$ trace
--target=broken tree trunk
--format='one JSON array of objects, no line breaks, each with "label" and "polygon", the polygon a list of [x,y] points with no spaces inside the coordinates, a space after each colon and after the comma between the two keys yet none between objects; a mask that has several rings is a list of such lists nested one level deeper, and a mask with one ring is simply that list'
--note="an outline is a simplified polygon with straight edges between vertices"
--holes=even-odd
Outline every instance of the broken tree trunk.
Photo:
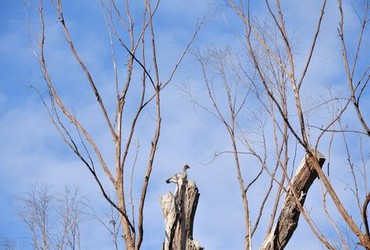
[{"label": "broken tree trunk", "polygon": [[293,179],[284,202],[277,222],[265,239],[260,249],[263,250],[275,250],[284,249],[298,225],[299,216],[301,212],[299,207],[304,205],[305,199],[308,191],[314,181],[318,176],[318,175],[313,166],[313,161],[317,161],[321,168],[325,161],[325,157],[317,151],[312,157],[307,155],[302,161]]},{"label": "broken tree trunk", "polygon": [[197,241],[193,240],[193,223],[200,193],[194,181],[183,179],[179,179],[175,193],[168,192],[161,197],[161,205],[165,221],[165,238],[162,249],[165,250],[199,250],[204,249]]}]

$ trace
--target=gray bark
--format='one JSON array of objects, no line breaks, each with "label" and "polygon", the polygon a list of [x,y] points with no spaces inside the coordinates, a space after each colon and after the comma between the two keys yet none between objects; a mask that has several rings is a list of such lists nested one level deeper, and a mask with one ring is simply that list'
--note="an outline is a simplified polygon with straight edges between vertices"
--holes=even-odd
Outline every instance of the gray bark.
[{"label": "gray bark", "polygon": [[161,205],[165,221],[165,239],[163,243],[163,250],[198,250],[205,249],[195,240],[193,240],[193,227],[195,215],[199,197],[200,195],[197,186],[193,180],[180,179],[176,184],[177,188],[175,193],[168,192],[161,197]]},{"label": "gray bark", "polygon": [[[265,239],[260,249],[263,250],[275,250],[284,249],[297,227],[300,215],[301,212],[297,200],[303,207],[308,190],[314,181],[319,176],[312,165],[312,161],[318,161],[321,168],[325,161],[325,157],[317,151],[313,157],[306,156],[302,161],[292,181],[290,188],[289,188],[278,219],[276,224]],[[316,156],[316,159],[312,158]]]}]

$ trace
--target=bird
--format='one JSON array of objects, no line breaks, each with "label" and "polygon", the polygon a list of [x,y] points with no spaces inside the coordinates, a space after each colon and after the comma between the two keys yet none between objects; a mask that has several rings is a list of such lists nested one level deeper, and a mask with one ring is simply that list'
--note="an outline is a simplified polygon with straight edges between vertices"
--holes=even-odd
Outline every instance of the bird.
[{"label": "bird", "polygon": [[181,179],[185,180],[187,177],[187,169],[191,168],[187,165],[186,164],[183,168],[183,172],[179,173],[176,174],[166,180],[166,183],[179,183],[177,182]]}]

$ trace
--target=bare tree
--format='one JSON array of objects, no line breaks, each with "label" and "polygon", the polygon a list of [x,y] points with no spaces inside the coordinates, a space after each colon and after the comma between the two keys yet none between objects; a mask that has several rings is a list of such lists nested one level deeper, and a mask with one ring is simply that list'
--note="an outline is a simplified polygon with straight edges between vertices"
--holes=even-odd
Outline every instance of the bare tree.
[{"label": "bare tree", "polygon": [[[237,118],[244,105],[249,92],[240,91],[242,96],[238,93],[240,87],[238,86],[237,82],[230,80],[234,66],[232,58],[228,49],[221,51],[223,50],[212,49],[205,55],[198,53],[197,58],[199,63],[200,63],[209,99],[211,103],[209,108],[202,104],[192,97],[190,90],[186,90],[186,91],[195,103],[207,111],[211,114],[224,125],[229,137],[231,141],[231,151],[234,157],[236,174],[238,181],[243,203],[246,235],[246,249],[250,249],[251,245],[250,239],[251,232],[249,208],[249,201],[247,197],[247,188],[243,176],[241,168],[240,154],[239,146],[237,142]],[[220,79],[224,90],[224,96],[220,98],[217,96],[214,85],[214,79]],[[217,72],[213,75],[209,77],[208,72]]]},{"label": "bare tree", "polygon": [[[238,1],[228,0],[228,4],[241,22],[243,31],[241,42],[245,54],[237,54],[229,48],[223,49],[213,48],[204,53],[196,54],[201,67],[208,97],[209,104],[196,100],[189,89],[185,89],[192,100],[210,113],[223,124],[230,139],[230,150],[216,154],[232,153],[244,209],[245,249],[252,249],[253,237],[260,226],[261,218],[266,218],[266,214],[271,215],[266,230],[265,240],[261,244],[261,249],[284,249],[297,227],[301,214],[316,237],[329,249],[336,249],[336,240],[330,240],[327,234],[321,230],[316,222],[322,218],[313,218],[304,205],[305,201],[312,183],[317,179],[322,193],[323,214],[338,236],[338,241],[346,248],[350,250],[354,236],[360,246],[370,249],[367,209],[369,201],[368,179],[367,174],[369,150],[364,148],[363,144],[369,145],[369,125],[360,103],[368,89],[370,62],[361,47],[369,41],[364,35],[368,26],[369,1],[361,1],[362,7],[353,9],[359,20],[359,32],[357,46],[349,45],[349,38],[346,39],[344,13],[352,10],[344,9],[342,1],[337,2],[339,13],[338,31],[342,57],[349,90],[345,96],[338,97],[330,90],[328,95],[314,105],[309,105],[305,97],[306,85],[310,84],[311,79],[307,77],[310,72],[312,63],[316,50],[319,45],[318,40],[327,7],[327,1],[323,0],[317,12],[317,18],[311,42],[306,52],[294,50],[289,24],[280,1],[266,1],[257,16],[250,1]],[[347,161],[344,168],[347,174],[353,180],[348,180],[353,196],[351,200],[357,204],[358,209],[354,210],[339,193],[341,188],[329,174],[338,170],[343,163],[332,158],[333,141],[345,149]],[[257,200],[253,198],[254,208],[258,207],[257,211],[251,211],[249,191],[258,188],[258,183],[268,183],[265,194]],[[348,122],[346,118],[353,108],[358,119],[358,123]],[[300,165],[296,164],[296,157],[303,154],[304,158]],[[358,147],[349,146],[349,138],[358,143]],[[321,168],[327,159],[327,173]],[[332,219],[335,213],[341,214],[341,219]],[[322,111],[328,114],[324,119],[320,119]],[[303,53],[306,58],[297,60]],[[334,169],[329,167],[334,164],[339,165]],[[281,196],[286,195],[283,203]],[[352,236],[345,236],[349,231]]]},{"label": "bare tree", "polygon": [[16,240],[14,240],[7,238],[1,238],[1,245],[0,245],[2,249],[7,250],[15,250],[17,249],[17,245],[15,241]]},{"label": "bare tree", "polygon": [[44,185],[35,184],[30,188],[29,192],[20,198],[22,208],[19,214],[20,216],[27,226],[32,236],[32,241],[33,249],[81,249],[80,242],[80,226],[81,198],[78,193],[77,189],[73,191],[70,189],[66,188],[64,192],[59,195],[52,192],[51,187]]},{"label": "bare tree", "polygon": [[51,241],[49,229],[50,225],[50,209],[51,204],[52,196],[46,187],[42,187],[38,190],[36,186],[33,186],[26,197],[20,199],[24,202],[23,210],[19,213],[21,217],[27,225],[32,235],[33,249],[49,249],[50,241]]},{"label": "bare tree", "polygon": [[[62,0],[51,0],[48,6],[45,1],[40,0],[37,9],[39,15],[40,31],[37,41],[38,48],[35,52],[49,93],[50,102],[44,101],[53,123],[64,141],[87,168],[96,182],[106,201],[119,212],[121,227],[126,249],[140,249],[144,234],[144,207],[160,135],[161,127],[161,92],[170,83],[189,47],[193,41],[201,25],[196,27],[193,35],[186,46],[166,78],[161,77],[158,59],[154,18],[157,12],[160,1],[145,0],[140,3],[129,1],[101,0],[102,20],[106,25],[109,41],[107,45],[110,50],[113,74],[113,79],[109,86],[114,93],[110,96],[105,96],[101,90],[103,84],[94,73],[79,51],[68,24],[68,13],[64,12]],[[94,120],[106,128],[110,137],[112,152],[109,156],[105,155],[103,150],[107,145],[99,144],[94,134],[89,128],[89,121],[84,120],[81,114],[76,114],[75,108],[63,96],[58,84],[63,84],[63,79],[52,79],[52,71],[48,66],[48,60],[52,62],[59,59],[48,59],[47,38],[49,24],[47,18],[50,9],[54,9],[55,17],[59,24],[69,51],[73,58],[77,63],[84,80],[70,84],[65,84],[64,88],[71,92],[81,89],[81,84],[85,84],[85,92],[96,98],[97,109]],[[140,164],[146,164],[146,168],[140,176],[129,177],[135,167],[138,153],[140,153]],[[136,146],[139,141],[150,141],[150,145],[139,152]],[[134,189],[141,189],[138,202],[135,201],[130,193]],[[152,116],[154,121],[143,121],[144,110]],[[131,13],[135,6],[135,14],[141,9],[140,17]],[[140,135],[145,132],[144,140],[140,140]],[[114,104],[106,100],[115,100]],[[109,195],[113,189],[114,196]],[[122,73],[121,68],[127,70]]]},{"label": "bare tree", "polygon": [[[284,15],[284,9],[279,0],[274,2],[266,0],[263,5],[263,17],[255,15],[249,0],[227,0],[228,4],[240,22],[242,27],[241,44],[245,54],[237,54],[230,49],[211,49],[205,53],[197,54],[206,87],[209,104],[204,104],[192,99],[223,124],[230,141],[230,149],[219,154],[232,154],[244,211],[245,249],[252,249],[257,232],[264,230],[265,240],[260,243],[262,249],[283,249],[294,233],[301,215],[317,238],[329,249],[335,249],[338,240],[347,250],[357,244],[369,249],[370,245],[368,210],[369,198],[367,169],[369,164],[369,124],[362,103],[368,90],[370,62],[364,58],[363,45],[367,43],[366,31],[368,24],[369,1],[361,1],[362,6],[353,10],[359,20],[359,32],[355,47],[346,35],[345,14],[350,11],[342,1],[338,0],[338,35],[348,92],[339,96],[334,87],[313,106],[304,98],[311,80],[309,76],[317,48],[328,2],[323,0],[317,12],[310,44],[305,51],[295,51],[288,18]],[[114,103],[109,103],[109,97],[101,90],[103,86],[78,50],[60,0],[50,1],[70,53],[80,68],[91,95],[96,99],[97,114],[95,119],[107,129],[114,152],[108,157],[104,152],[105,145],[99,143],[89,125],[89,121],[84,119],[63,96],[59,84],[63,79],[53,79],[47,61],[46,37],[48,24],[44,1],[40,0],[37,8],[40,22],[40,32],[36,54],[49,94],[50,102],[44,101],[54,124],[64,141],[89,170],[105,199],[119,214],[119,227],[113,219],[111,234],[116,238],[121,228],[126,249],[140,249],[144,234],[144,206],[161,130],[161,92],[171,81],[180,63],[197,33],[199,26],[167,77],[163,79],[160,73],[154,21],[159,5],[159,1],[144,0],[141,6],[141,23],[135,22],[130,1],[118,2],[112,0],[100,1],[104,20],[106,24],[112,63]],[[309,188],[316,181],[321,191],[322,213],[338,238],[332,241],[317,223],[317,219],[305,208],[305,201],[310,197]],[[331,174],[345,171],[347,185],[351,191],[351,204],[339,193],[340,187]],[[154,117],[150,122],[145,121],[145,133],[151,136],[150,145],[141,151],[139,143],[144,110]],[[252,202],[256,211],[251,211],[251,197],[262,182],[266,192]],[[345,149],[345,162],[335,159],[334,146]],[[49,240],[42,223],[40,227],[42,242],[37,244],[47,246]],[[139,157],[141,166],[145,162],[146,168],[138,178],[134,173]],[[64,86],[71,91],[78,91],[77,84]],[[139,201],[135,202],[133,190],[140,190]],[[348,121],[353,110],[358,122]],[[296,159],[299,155],[304,158],[298,166]],[[266,228],[261,228],[263,220],[268,222]],[[342,218],[333,218],[337,212]]]},{"label": "bare tree", "polygon": [[81,209],[81,197],[79,196],[78,189],[73,190],[66,187],[64,193],[62,193],[61,197],[56,200],[60,204],[57,209],[58,215],[60,221],[58,224],[62,225],[62,232],[58,233],[62,237],[57,241],[58,249],[81,249],[81,243],[80,239],[81,231],[80,233]]}]

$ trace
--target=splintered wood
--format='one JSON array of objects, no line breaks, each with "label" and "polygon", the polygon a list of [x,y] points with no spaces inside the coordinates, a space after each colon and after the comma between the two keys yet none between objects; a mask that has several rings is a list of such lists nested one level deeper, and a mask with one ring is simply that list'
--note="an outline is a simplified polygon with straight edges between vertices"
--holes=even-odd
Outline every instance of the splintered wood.
[{"label": "splintered wood", "polygon": [[194,181],[185,179],[176,183],[176,191],[173,195],[170,191],[161,197],[161,205],[165,222],[165,237],[162,249],[165,250],[172,250],[176,249],[183,250],[198,250],[205,249],[195,240],[193,240],[193,225],[197,206],[199,198],[199,191]]},{"label": "splintered wood", "polygon": [[289,188],[278,219],[276,224],[265,239],[260,249],[263,250],[267,250],[284,249],[284,248],[293,234],[298,225],[299,218],[301,213],[301,207],[303,207],[308,191],[314,181],[319,176],[315,170],[313,165],[315,160],[322,167],[325,161],[325,157],[321,153],[317,152],[315,154],[310,156],[306,155],[297,170]]}]

